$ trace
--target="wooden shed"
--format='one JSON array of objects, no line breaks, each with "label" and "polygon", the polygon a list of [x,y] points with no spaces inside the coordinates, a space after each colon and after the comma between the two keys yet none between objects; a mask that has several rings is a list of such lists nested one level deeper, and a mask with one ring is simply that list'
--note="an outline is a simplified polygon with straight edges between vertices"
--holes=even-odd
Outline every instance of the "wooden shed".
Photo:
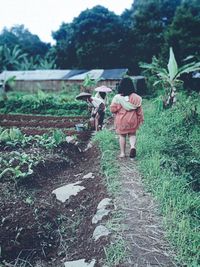
[{"label": "wooden shed", "polygon": [[5,71],[0,74],[0,80],[5,80],[10,77],[15,76],[15,80],[16,80],[14,89],[18,91],[28,91],[32,92],[40,89],[46,91],[59,91],[75,85],[81,87],[86,77],[89,76],[90,79],[94,80],[99,79],[98,86],[105,85],[113,89],[123,76],[127,73],[128,69],[124,68],[118,69],[104,69],[82,70],[46,70],[12,71]]}]

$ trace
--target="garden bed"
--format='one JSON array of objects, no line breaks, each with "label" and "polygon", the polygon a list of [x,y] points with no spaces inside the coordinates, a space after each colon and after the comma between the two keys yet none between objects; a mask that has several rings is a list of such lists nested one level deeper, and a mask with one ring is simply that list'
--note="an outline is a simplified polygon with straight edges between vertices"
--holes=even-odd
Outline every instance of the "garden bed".
[{"label": "garden bed", "polygon": [[[36,266],[61,267],[64,261],[83,259],[90,261],[95,258],[96,266],[102,266],[101,262],[104,257],[104,253],[103,246],[107,244],[108,238],[104,237],[99,240],[95,241],[92,237],[95,226],[92,222],[92,218],[96,212],[97,207],[100,201],[107,196],[106,190],[103,183],[99,168],[100,164],[99,160],[100,156],[97,148],[93,147],[82,153],[76,145],[64,142],[52,150],[48,150],[30,145],[26,147],[13,148],[8,151],[2,151],[0,154],[9,156],[14,152],[21,154],[31,155],[37,152],[42,160],[38,160],[38,162],[33,169],[33,173],[19,180],[14,180],[8,171],[0,180],[0,193],[1,197],[0,208],[1,217],[0,228],[0,235],[1,255],[0,262],[14,264],[6,266],[17,266],[23,263],[23,266]],[[71,196],[68,200],[63,203],[56,198],[52,191],[66,184],[78,182],[79,180],[85,188],[75,196]],[[86,179],[82,177],[90,172],[94,175],[94,179]],[[86,145],[90,136],[85,137],[85,145]]]},{"label": "garden bed", "polygon": [[64,117],[54,116],[40,116],[28,115],[24,115],[16,114],[18,115],[4,114],[0,114],[0,126],[11,127],[15,126],[20,128],[23,127],[34,127],[51,128],[51,127],[63,129],[66,128],[70,128],[74,127],[78,123],[87,123],[88,118],[83,116]]}]

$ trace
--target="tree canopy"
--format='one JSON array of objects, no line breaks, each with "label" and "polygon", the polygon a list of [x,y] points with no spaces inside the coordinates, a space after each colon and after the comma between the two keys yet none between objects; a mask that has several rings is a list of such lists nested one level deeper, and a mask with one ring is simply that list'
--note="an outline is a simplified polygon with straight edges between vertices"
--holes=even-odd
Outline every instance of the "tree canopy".
[{"label": "tree canopy", "polygon": [[9,65],[4,63],[2,68],[27,69],[42,67],[54,68],[55,66],[60,69],[67,68],[71,69],[76,68],[82,69],[89,68],[120,68],[124,67],[129,68],[131,74],[138,75],[141,71],[139,66],[139,62],[151,62],[153,56],[167,58],[169,47],[173,47],[178,62],[191,54],[198,59],[200,58],[200,50],[199,46],[200,38],[200,4],[199,0],[134,0],[130,9],[126,9],[121,15],[117,15],[106,8],[99,5],[83,11],[70,23],[63,22],[57,31],[53,31],[52,35],[56,43],[52,45],[42,42],[37,35],[32,34],[22,25],[13,26],[11,29],[4,29],[0,35],[0,56],[5,58],[5,51],[9,51],[12,55],[15,47],[15,52],[20,49],[20,64]]}]

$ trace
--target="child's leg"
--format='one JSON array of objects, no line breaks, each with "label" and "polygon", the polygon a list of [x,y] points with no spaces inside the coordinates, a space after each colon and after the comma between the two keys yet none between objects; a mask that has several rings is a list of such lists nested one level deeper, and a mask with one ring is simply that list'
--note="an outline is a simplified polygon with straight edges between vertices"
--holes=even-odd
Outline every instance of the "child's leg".
[{"label": "child's leg", "polygon": [[119,139],[120,149],[120,157],[125,157],[126,142],[126,135],[119,135]]},{"label": "child's leg", "polygon": [[130,151],[130,158],[135,158],[136,154],[136,148],[135,150],[136,140],[136,135],[134,134],[129,134],[129,140],[131,148]]},{"label": "child's leg", "polygon": [[131,148],[135,148],[136,142],[136,135],[134,134],[129,134],[129,140]]}]

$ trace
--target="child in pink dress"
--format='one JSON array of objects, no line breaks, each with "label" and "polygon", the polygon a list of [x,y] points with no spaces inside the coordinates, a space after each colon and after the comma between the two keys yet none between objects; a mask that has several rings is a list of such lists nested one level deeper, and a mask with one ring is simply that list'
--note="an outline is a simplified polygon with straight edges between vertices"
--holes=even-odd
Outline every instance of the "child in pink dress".
[{"label": "child in pink dress", "polygon": [[119,135],[120,153],[120,157],[125,157],[126,141],[126,136],[129,136],[130,148],[130,157],[133,158],[136,156],[136,150],[135,146],[136,142],[136,132],[140,125],[143,123],[144,119],[143,112],[141,104],[142,102],[142,98],[134,92],[134,87],[133,83],[131,79],[127,77],[122,79],[119,85],[118,90],[119,94],[115,95],[110,106],[110,111],[115,114],[115,120],[114,122],[116,131]]}]

